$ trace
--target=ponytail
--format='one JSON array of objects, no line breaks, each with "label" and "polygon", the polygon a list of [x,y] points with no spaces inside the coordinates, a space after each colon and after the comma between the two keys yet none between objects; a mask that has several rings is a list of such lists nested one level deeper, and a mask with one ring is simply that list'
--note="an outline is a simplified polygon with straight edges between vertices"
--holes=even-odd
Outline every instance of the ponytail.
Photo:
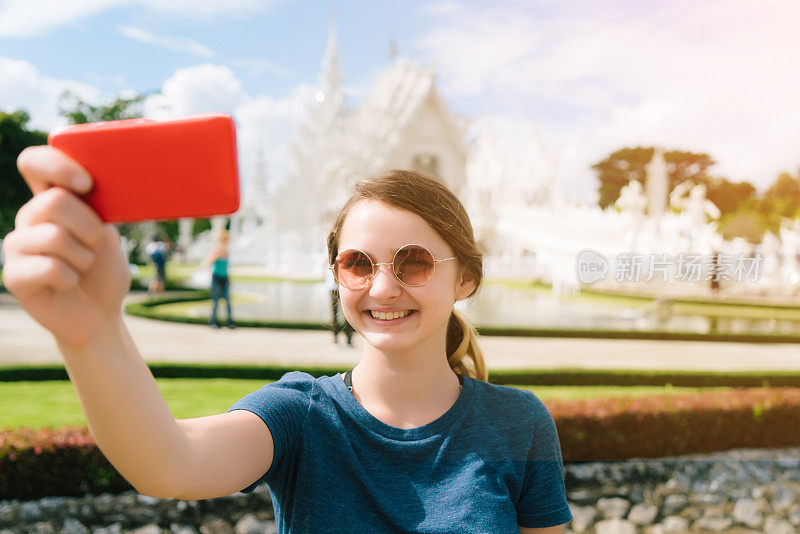
[{"label": "ponytail", "polygon": [[482,352],[478,344],[478,333],[468,322],[461,312],[452,309],[448,324],[446,340],[446,351],[448,363],[454,372],[484,381],[488,381],[488,374]]}]

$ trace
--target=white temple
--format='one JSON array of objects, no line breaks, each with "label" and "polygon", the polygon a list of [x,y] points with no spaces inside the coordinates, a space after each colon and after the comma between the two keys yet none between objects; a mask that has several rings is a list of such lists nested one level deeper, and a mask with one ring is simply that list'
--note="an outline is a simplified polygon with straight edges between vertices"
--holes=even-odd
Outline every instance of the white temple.
[{"label": "white temple", "polygon": [[[321,278],[327,265],[325,242],[334,217],[348,196],[354,181],[384,169],[411,168],[443,180],[462,200],[471,216],[479,245],[485,253],[486,276],[535,278],[552,283],[555,293],[578,291],[581,286],[575,271],[578,252],[589,248],[611,259],[622,253],[739,252],[754,253],[754,248],[739,241],[723,243],[711,223],[716,207],[705,199],[705,188],[681,186],[668,195],[667,166],[659,149],[648,166],[645,186],[635,181],[624,187],[615,207],[603,210],[596,206],[567,205],[556,176],[554,159],[548,154],[533,124],[527,136],[514,147],[498,142],[492,124],[474,124],[470,131],[466,120],[451,113],[436,87],[435,73],[405,57],[395,57],[364,100],[350,108],[343,92],[335,25],[331,25],[317,90],[297,122],[284,177],[274,176],[259,152],[254,169],[244,169],[242,208],[231,219],[231,261],[234,266],[263,274],[304,278]],[[790,254],[800,254],[800,228],[786,228],[778,245],[766,239],[763,250]],[[188,223],[182,223],[183,238],[190,259],[200,259],[210,247],[211,232],[188,245]],[[800,279],[800,272],[778,265],[785,270],[770,283],[779,284]],[[282,184],[272,193],[266,186],[268,177]],[[213,221],[215,229],[225,224],[224,218]]]},{"label": "white temple", "polygon": [[[339,68],[336,31],[332,23],[320,78],[320,89],[307,104],[290,145],[287,173],[276,193],[267,194],[263,179],[245,183],[242,207],[232,218],[232,263],[265,266],[266,271],[276,275],[310,277],[320,276],[327,263],[325,256],[326,237],[336,214],[347,198],[355,181],[384,169],[411,168],[443,180],[458,195],[465,189],[467,153],[464,122],[450,112],[436,87],[434,70],[422,68],[407,58],[399,57],[380,75],[373,89],[357,107],[347,108],[341,86],[343,78]],[[193,257],[209,246],[209,236],[192,245]],[[262,168],[252,175],[264,177],[269,171]]]}]

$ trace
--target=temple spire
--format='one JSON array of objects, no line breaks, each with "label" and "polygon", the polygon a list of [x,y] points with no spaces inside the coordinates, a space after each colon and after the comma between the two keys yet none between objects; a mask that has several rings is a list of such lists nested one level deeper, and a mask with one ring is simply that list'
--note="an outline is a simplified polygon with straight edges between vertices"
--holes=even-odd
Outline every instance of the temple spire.
[{"label": "temple spire", "polygon": [[338,93],[343,79],[340,69],[340,62],[338,54],[337,32],[335,15],[332,12],[329,27],[328,39],[326,50],[322,63],[322,71],[320,78],[324,93],[329,96]]}]

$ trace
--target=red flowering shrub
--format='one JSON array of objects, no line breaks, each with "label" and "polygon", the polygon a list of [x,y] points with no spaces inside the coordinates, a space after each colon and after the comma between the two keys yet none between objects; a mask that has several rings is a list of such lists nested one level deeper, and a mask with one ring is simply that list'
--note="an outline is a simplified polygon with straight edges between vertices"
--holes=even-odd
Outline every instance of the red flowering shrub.
[{"label": "red flowering shrub", "polygon": [[[744,447],[772,448],[800,445],[800,388],[758,388],[681,395],[560,401],[548,401],[547,406],[555,420],[565,461],[625,460],[636,457],[649,458],[718,451]],[[23,428],[0,431],[0,499],[34,499],[49,495],[81,495],[86,493],[119,492],[132,488],[99,451],[86,428],[71,428],[34,430]]]},{"label": "red flowering shrub", "polygon": [[55,430],[49,428],[38,430],[23,428],[8,430],[0,430],[0,499],[36,499],[47,495],[78,496],[86,493],[119,492],[132,488],[118,473],[98,449],[86,428],[68,427]]},{"label": "red flowering shrub", "polygon": [[774,448],[800,445],[800,389],[793,388],[741,389],[696,394],[560,401],[549,401],[547,405],[556,422],[563,455],[565,461],[588,461],[623,460],[636,457],[649,458],[726,450],[737,448]]}]

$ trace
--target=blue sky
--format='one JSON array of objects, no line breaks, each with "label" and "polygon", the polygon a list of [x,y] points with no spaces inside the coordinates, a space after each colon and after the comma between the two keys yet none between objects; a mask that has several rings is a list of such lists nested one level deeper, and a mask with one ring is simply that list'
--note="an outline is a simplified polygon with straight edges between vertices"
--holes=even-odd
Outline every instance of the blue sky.
[{"label": "blue sky", "polygon": [[[340,51],[350,78],[359,79],[386,62],[390,43],[394,35],[399,41],[416,35],[426,20],[418,11],[424,2],[392,2],[253,2],[253,7],[227,10],[221,7],[212,15],[190,9],[170,10],[149,9],[136,2],[123,3],[63,24],[49,24],[26,35],[7,35],[0,38],[2,56],[30,61],[45,76],[84,82],[109,93],[127,89],[142,91],[157,89],[175,70],[206,62],[225,64],[236,73],[248,93],[279,97],[287,94],[298,84],[313,81],[318,73],[332,13],[336,15],[340,34]],[[33,0],[29,5],[50,3]],[[8,6],[13,2],[0,2],[0,6]]]},{"label": "blue sky", "polygon": [[161,101],[184,113],[215,108],[258,114],[273,125],[272,140],[286,137],[302,87],[316,84],[332,11],[336,17],[345,90],[354,104],[365,94],[380,71],[389,65],[388,46],[394,40],[400,53],[437,70],[439,89],[454,112],[498,126],[510,143],[533,124],[556,161],[557,172],[569,198],[591,202],[596,188],[589,165],[621,146],[655,143],[665,148],[709,152],[718,162],[715,172],[735,180],[747,179],[762,187],[772,182],[778,172],[800,168],[800,149],[794,139],[800,125],[800,74],[798,70],[800,3],[795,0],[676,0],[668,2],[615,0],[601,2],[548,0],[480,2],[445,1],[429,2],[194,0],[0,0],[0,110],[29,109],[34,125],[48,130],[58,124],[57,95],[67,87],[98,103],[119,94],[154,90],[166,93]]}]

